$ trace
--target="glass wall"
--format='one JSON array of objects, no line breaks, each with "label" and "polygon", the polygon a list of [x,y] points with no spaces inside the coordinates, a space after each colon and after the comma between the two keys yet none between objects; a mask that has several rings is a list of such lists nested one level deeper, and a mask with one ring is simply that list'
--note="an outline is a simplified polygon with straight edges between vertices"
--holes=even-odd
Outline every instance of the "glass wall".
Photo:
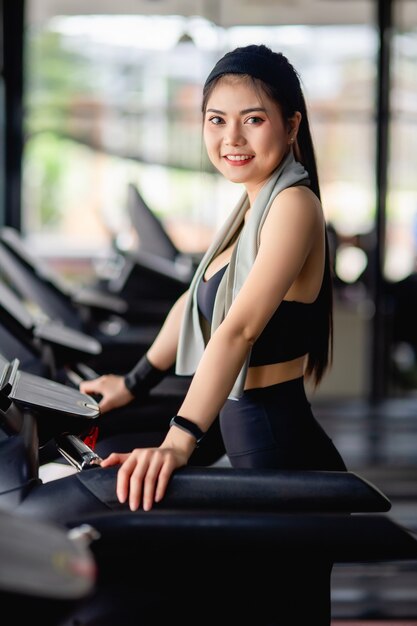
[{"label": "glass wall", "polygon": [[395,5],[395,26],[393,42],[390,143],[389,178],[389,189],[387,219],[387,252],[385,268],[386,278],[393,280],[400,280],[416,270],[417,252],[417,179],[416,175],[417,163],[417,4],[413,2],[401,2]]},{"label": "glass wall", "polygon": [[[24,231],[43,240],[49,235],[61,250],[98,252],[129,227],[126,211],[127,183],[134,182],[149,205],[162,220],[181,249],[205,249],[213,231],[243,190],[219,179],[208,165],[201,141],[200,103],[202,83],[212,65],[225,51],[241,44],[262,42],[286,53],[300,73],[311,112],[311,122],[316,142],[325,211],[342,238],[349,239],[372,229],[374,206],[374,97],[376,34],[371,25],[240,27],[224,29],[202,18],[106,15],[55,17],[35,26],[28,24],[26,42],[26,79],[23,219]],[[348,268],[339,267],[345,281],[355,281],[351,260]]]},{"label": "glass wall", "polygon": [[[105,259],[114,246],[137,246],[137,232],[131,227],[127,207],[128,184],[133,183],[181,251],[201,252],[243,191],[240,187],[221,179],[210,167],[203,148],[200,107],[203,82],[215,61],[229,49],[251,43],[264,43],[287,55],[300,74],[310,113],[310,120],[317,153],[325,215],[334,234],[336,281],[335,359],[331,374],[320,388],[322,394],[363,396],[368,382],[369,332],[371,313],[367,280],[367,252],[372,243],[375,214],[375,106],[378,39],[372,0],[366,20],[359,21],[346,7],[358,7],[357,1],[343,3],[343,24],[314,24],[221,26],[201,16],[157,15],[58,15],[27,21],[25,60],[25,133],[22,225],[34,251],[54,259]],[[84,266],[77,279],[86,282],[95,278]],[[43,0],[30,0],[34,5]]]},{"label": "glass wall", "polygon": [[417,308],[417,109],[417,3],[411,0],[403,1],[395,4],[391,92],[391,108],[389,178],[387,208],[385,274],[389,287],[393,294],[392,303],[392,391],[401,394],[404,389],[413,390],[417,389],[417,332],[416,328]]},{"label": "glass wall", "polygon": [[[135,183],[148,204],[164,221],[180,248],[194,247],[203,249],[208,243],[207,237],[218,217],[219,207],[213,206],[218,183],[204,158],[201,142],[201,119],[199,107],[202,81],[217,51],[217,34],[213,25],[200,19],[185,20],[179,17],[120,16],[55,17],[40,27],[28,30],[26,49],[26,134],[23,221],[26,233],[37,233],[43,238],[50,232],[53,241],[74,251],[87,247],[93,253],[107,245],[128,227],[126,212],[126,192],[129,181]],[[186,27],[192,35],[193,42],[177,42]],[[197,223],[190,236],[182,225],[185,220],[190,226]]]}]

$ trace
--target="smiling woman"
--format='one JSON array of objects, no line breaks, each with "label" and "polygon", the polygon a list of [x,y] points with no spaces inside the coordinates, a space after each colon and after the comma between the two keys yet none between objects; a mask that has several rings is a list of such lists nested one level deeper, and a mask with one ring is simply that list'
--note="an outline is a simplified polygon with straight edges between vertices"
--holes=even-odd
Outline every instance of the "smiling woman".
[{"label": "smiling woman", "polygon": [[[159,446],[134,448],[131,452],[113,452],[102,461],[102,467],[117,466],[117,499],[135,511],[141,507],[147,512],[164,498],[172,474],[190,462],[194,451],[218,422],[228,459],[233,468],[254,470],[261,469],[347,471],[342,457],[313,414],[303,383],[310,378],[318,386],[332,361],[332,288],[326,226],[321,204],[319,182],[305,103],[296,71],[285,56],[262,45],[250,45],[227,53],[215,66],[205,82],[203,93],[204,139],[210,161],[227,180],[244,186],[243,196],[223,224],[198,267],[188,291],[177,300],[154,342],[140,361],[125,377],[112,375],[81,383],[81,392],[102,395],[100,406],[103,412],[112,407],[122,407],[136,399],[143,402],[151,388],[175,365],[176,375],[192,377],[189,387]],[[312,571],[318,586],[311,620],[325,626],[330,624],[329,590],[332,559],[323,555]]]},{"label": "smiling woman", "polygon": [[104,466],[122,463],[118,476],[118,497],[135,511],[141,504],[146,511],[163,497],[172,472],[188,462],[196,444],[195,429],[205,434],[219,416],[226,452],[233,467],[296,469],[346,469],[340,454],[314,418],[304,388],[304,378],[311,379],[317,387],[332,361],[332,293],[329,252],[316,166],[306,108],[298,77],[285,56],[264,46],[252,45],[229,52],[218,62],[206,80],[203,93],[204,139],[210,161],[227,180],[244,186],[243,196],[217,233],[195,274],[189,290],[177,301],[152,346],[127,377],[104,377],[82,383],[82,392],[102,394],[102,408],[127,404],[156,383],[175,364],[177,375],[192,376],[191,384],[178,411],[181,429],[175,420],[159,449],[137,449],[129,454],[113,454],[103,461]]}]

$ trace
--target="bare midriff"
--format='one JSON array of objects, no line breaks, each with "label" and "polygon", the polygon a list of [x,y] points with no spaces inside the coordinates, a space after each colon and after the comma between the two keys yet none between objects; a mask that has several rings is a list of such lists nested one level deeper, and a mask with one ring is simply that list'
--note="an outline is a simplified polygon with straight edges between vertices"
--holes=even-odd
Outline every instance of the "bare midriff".
[{"label": "bare midriff", "polygon": [[306,356],[302,356],[290,361],[273,364],[251,367],[249,367],[246,378],[245,389],[250,389],[266,387],[284,382],[301,377],[304,373]]}]

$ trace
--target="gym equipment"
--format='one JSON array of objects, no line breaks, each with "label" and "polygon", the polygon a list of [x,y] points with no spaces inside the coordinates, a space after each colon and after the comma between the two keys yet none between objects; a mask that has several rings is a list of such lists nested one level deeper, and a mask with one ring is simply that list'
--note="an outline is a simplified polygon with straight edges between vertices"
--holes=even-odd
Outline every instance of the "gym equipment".
[{"label": "gym equipment", "polygon": [[88,545],[85,529],[81,528],[70,531],[54,524],[25,519],[6,511],[0,511],[0,601],[3,614],[11,616],[14,624],[22,624],[27,622],[30,615],[36,615],[36,621],[43,626],[55,626],[78,607],[80,603],[92,594],[95,587],[97,572],[96,563]]},{"label": "gym equipment", "polygon": [[[19,369],[19,360],[8,361],[0,354],[0,407],[4,413],[4,419],[3,426],[10,435],[19,433],[24,424],[26,412],[31,416],[28,420],[32,425],[29,429],[34,435],[40,446],[44,445],[54,436],[66,433],[80,433],[89,430],[96,419],[100,417],[100,412],[98,404],[94,398],[81,392],[77,389],[43,377],[24,372]],[[32,458],[38,452],[34,449],[31,454]]]},{"label": "gym equipment", "polygon": [[[245,625],[274,626],[309,623],[330,624],[331,567],[337,562],[373,563],[394,560],[417,560],[417,539],[396,522],[381,514],[390,509],[390,502],[372,485],[351,472],[301,472],[236,470],[225,468],[186,468],[177,470],[172,478],[165,499],[148,512],[130,512],[125,505],[120,505],[115,496],[116,468],[99,468],[76,474],[32,491],[18,509],[23,516],[52,518],[71,528],[87,523],[98,535],[90,547],[95,557],[99,573],[97,591],[74,616],[81,623],[99,625],[144,623],[161,626],[176,617],[184,624],[236,623]],[[184,580],[187,589],[186,607],[178,601],[184,590]],[[46,507],[52,501],[56,502],[52,510]]]},{"label": "gym equipment", "polygon": [[117,252],[119,269],[110,280],[98,280],[96,285],[77,287],[70,286],[46,263],[32,254],[23,238],[17,230],[10,227],[2,227],[0,231],[0,263],[2,274],[23,298],[34,303],[52,319],[58,319],[66,323],[69,327],[96,335],[103,342],[121,340],[125,334],[134,332],[130,327],[161,323],[175,300],[186,290],[190,282],[189,269],[185,275],[180,265],[165,259],[154,253],[136,252],[129,258]]},{"label": "gym equipment", "polygon": [[[417,537],[385,515],[391,505],[385,495],[374,485],[352,472],[245,470],[217,467],[184,467],[172,475],[165,498],[150,511],[132,512],[117,500],[115,490],[117,466],[105,469],[89,463],[71,476],[43,483],[36,476],[36,424],[44,420],[57,426],[53,411],[42,412],[31,407],[22,413],[10,396],[15,388],[16,364],[11,363],[3,373],[0,388],[2,434],[0,445],[0,507],[27,519],[57,524],[71,530],[87,523],[94,537],[89,546],[96,562],[98,574],[96,590],[61,625],[81,623],[87,626],[108,626],[115,623],[130,625],[141,623],[161,626],[176,617],[184,624],[236,623],[245,625],[274,626],[313,623],[330,624],[331,569],[335,562],[381,562],[393,560],[417,560]],[[187,580],[186,606],[177,600],[182,597]]]},{"label": "gym equipment", "polygon": [[[75,367],[79,361],[91,362],[102,354],[102,347],[99,341],[79,331],[68,328],[62,323],[53,321],[46,318],[36,318],[8,286],[0,281],[0,333],[3,339],[1,352],[6,357],[10,359],[23,356],[33,366],[36,358],[41,362],[47,376],[54,379],[58,379],[62,370],[69,367]],[[39,368],[40,373],[43,368]]]},{"label": "gym equipment", "polygon": [[145,201],[137,186],[131,182],[128,186],[127,207],[131,223],[137,234],[139,241],[140,250],[160,257],[173,262],[177,265],[183,268],[183,274],[185,278],[187,269],[188,269],[188,277],[190,281],[197,266],[203,257],[203,253],[186,253],[179,250],[156,215]]},{"label": "gym equipment", "polygon": [[[149,302],[145,302],[143,316],[136,308],[134,322],[121,315],[120,311],[127,313],[127,304],[114,296],[85,288],[76,295],[71,293],[48,268],[32,257],[25,248],[18,232],[5,226],[0,232],[0,266],[4,285],[14,292],[15,299],[30,308],[33,317],[54,323],[96,341],[101,347],[100,353],[96,353],[94,365],[97,369],[106,370],[109,366],[127,369],[136,362],[153,341],[159,330],[164,317],[157,307],[153,308]],[[111,305],[114,299],[117,303],[112,313],[108,313],[107,305]],[[161,288],[166,297],[167,291],[161,282]],[[153,275],[153,287],[157,284]],[[165,305],[162,313],[167,313]],[[178,290],[176,296],[183,292]],[[170,299],[170,307],[174,300]],[[182,290],[187,286],[181,285]]]}]

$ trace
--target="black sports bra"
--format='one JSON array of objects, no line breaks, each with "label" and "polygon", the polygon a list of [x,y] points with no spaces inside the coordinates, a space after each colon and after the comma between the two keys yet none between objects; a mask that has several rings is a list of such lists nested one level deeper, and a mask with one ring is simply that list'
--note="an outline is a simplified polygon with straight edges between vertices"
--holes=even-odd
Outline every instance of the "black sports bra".
[{"label": "black sports bra", "polygon": [[[249,366],[258,366],[288,361],[304,355],[310,351],[311,341],[315,329],[318,309],[317,300],[311,304],[292,301],[283,300],[252,347]],[[215,298],[219,284],[226,270],[227,264],[206,281],[200,280],[197,291],[197,301],[200,314],[211,324]]]}]

